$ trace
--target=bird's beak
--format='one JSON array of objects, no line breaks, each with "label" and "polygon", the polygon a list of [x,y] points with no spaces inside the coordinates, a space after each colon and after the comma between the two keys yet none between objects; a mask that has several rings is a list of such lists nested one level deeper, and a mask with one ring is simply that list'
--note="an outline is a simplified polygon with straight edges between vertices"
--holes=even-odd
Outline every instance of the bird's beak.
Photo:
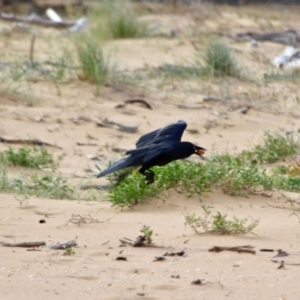
[{"label": "bird's beak", "polygon": [[206,150],[204,149],[198,149],[196,153],[200,156],[204,155]]},{"label": "bird's beak", "polygon": [[201,158],[201,159],[205,160],[205,157],[203,157],[204,153],[205,155],[206,149],[201,148],[203,149],[198,149],[196,152],[196,154],[200,156]]}]

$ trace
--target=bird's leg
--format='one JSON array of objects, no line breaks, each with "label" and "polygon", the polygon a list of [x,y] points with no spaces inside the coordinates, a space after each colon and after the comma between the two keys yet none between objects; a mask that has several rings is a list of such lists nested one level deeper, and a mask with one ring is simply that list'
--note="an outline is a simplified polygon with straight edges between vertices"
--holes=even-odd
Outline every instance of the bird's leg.
[{"label": "bird's leg", "polygon": [[147,184],[149,185],[153,183],[154,183],[155,173],[149,169],[146,169],[143,167],[138,171],[145,176]]}]

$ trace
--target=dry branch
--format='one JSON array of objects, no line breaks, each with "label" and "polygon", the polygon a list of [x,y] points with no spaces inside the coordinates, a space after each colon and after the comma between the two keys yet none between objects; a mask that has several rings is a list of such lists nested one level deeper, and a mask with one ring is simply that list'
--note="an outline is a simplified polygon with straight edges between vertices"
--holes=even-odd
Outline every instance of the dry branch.
[{"label": "dry branch", "polygon": [[37,15],[32,15],[28,16],[11,14],[0,12],[0,20],[11,22],[17,22],[28,23],[42,26],[47,27],[63,28],[67,28],[75,25],[77,21],[66,21],[56,22],[49,20],[43,18]]},{"label": "dry branch", "polygon": [[15,243],[10,243],[0,242],[0,244],[4,247],[16,247],[31,248],[43,246],[47,245],[46,244],[45,242],[31,242]]},{"label": "dry branch", "polygon": [[25,144],[39,146],[47,146],[56,148],[61,149],[62,149],[61,147],[44,142],[38,139],[27,139],[29,140],[23,139],[8,139],[0,136],[0,143],[15,144]]},{"label": "dry branch", "polygon": [[231,251],[241,253],[247,253],[254,254],[257,252],[254,250],[250,250],[254,247],[250,246],[243,246],[229,247],[215,246],[207,251],[212,252],[218,252],[216,253],[223,251]]}]

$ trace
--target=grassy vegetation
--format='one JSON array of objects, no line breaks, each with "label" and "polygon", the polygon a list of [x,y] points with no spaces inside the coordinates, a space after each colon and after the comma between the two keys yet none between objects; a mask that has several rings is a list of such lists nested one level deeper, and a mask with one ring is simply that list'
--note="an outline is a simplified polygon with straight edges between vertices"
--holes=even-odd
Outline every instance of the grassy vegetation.
[{"label": "grassy vegetation", "polygon": [[[152,168],[156,175],[156,179],[155,183],[151,185],[147,185],[143,177],[137,172],[125,170],[126,174],[116,184],[112,184],[108,199],[113,206],[124,207],[133,205],[144,202],[147,198],[156,196],[160,193],[172,187],[179,191],[187,193],[187,195],[200,194],[205,191],[209,191],[213,188],[220,188],[225,194],[240,196],[247,196],[251,194],[276,189],[280,189],[290,191],[300,191],[300,178],[280,172],[276,168],[277,172],[267,172],[264,163],[272,163],[279,160],[285,159],[287,156],[297,152],[300,148],[299,142],[291,136],[284,136],[277,134],[265,133],[263,146],[255,146],[252,150],[244,151],[240,154],[235,156],[231,155],[215,156],[211,157],[203,164],[194,163],[187,161],[176,161],[161,168],[157,167]],[[109,177],[112,183],[115,183],[116,177]]]},{"label": "grassy vegetation", "polygon": [[[0,158],[0,192],[13,193],[19,196],[21,195],[27,197],[34,196],[53,199],[82,199],[83,195],[79,194],[77,190],[73,187],[68,185],[67,180],[59,176],[51,175],[38,175],[37,173],[32,175],[20,174],[17,176],[10,175],[9,171],[9,167],[13,165],[21,165],[27,167],[39,169],[46,167],[54,168],[58,165],[57,161],[53,160],[53,158],[46,150],[42,148],[38,150],[34,149],[21,148],[17,151],[10,149],[6,152],[1,153]],[[86,199],[90,199],[88,196]]]},{"label": "grassy vegetation", "polygon": [[230,220],[227,217],[227,215],[224,215],[219,212],[212,216],[212,212],[209,207],[205,206],[201,206],[204,212],[204,216],[198,216],[195,214],[185,216],[185,225],[190,227],[198,234],[206,232],[222,234],[240,234],[253,233],[253,229],[259,224],[258,220],[254,220],[249,222],[247,218],[240,219],[235,216]]},{"label": "grassy vegetation", "polygon": [[138,20],[138,17],[136,12],[130,1],[122,0],[120,1],[102,1],[102,3],[98,3],[95,7],[90,13],[89,17],[91,20],[92,25],[90,31],[92,35],[98,39],[129,39],[145,37],[149,36],[149,31],[146,24]]},{"label": "grassy vegetation", "polygon": [[237,62],[231,50],[227,45],[220,41],[211,41],[208,45],[205,51],[202,55],[204,74],[214,77],[220,77],[229,76],[239,78],[241,78],[241,70],[237,63]]},{"label": "grassy vegetation", "polygon": [[107,81],[109,73],[109,63],[108,59],[104,55],[102,49],[99,43],[91,35],[86,37],[81,37],[80,39],[76,39],[75,44],[77,52],[77,55],[81,72],[80,77],[82,80],[86,80],[96,84],[98,86],[104,85]]},{"label": "grassy vegetation", "polygon": [[198,81],[200,78],[201,80],[208,79],[218,79],[226,77],[232,77],[243,80],[248,78],[242,71],[231,49],[226,44],[221,41],[210,42],[204,51],[199,52],[192,60],[183,64],[165,64],[156,68],[150,68],[142,70],[130,75],[130,76],[135,78],[135,81],[142,82],[146,80],[154,80],[160,83],[161,86],[175,83],[177,81],[182,84],[182,79],[186,83],[190,80]]},{"label": "grassy vegetation", "polygon": [[8,165],[15,166],[21,166],[31,168],[40,169],[49,168],[54,169],[58,167],[58,161],[55,161],[51,153],[49,153],[47,149],[43,148],[26,148],[22,147],[17,149],[11,147],[7,150],[3,151],[0,155],[7,161]]}]

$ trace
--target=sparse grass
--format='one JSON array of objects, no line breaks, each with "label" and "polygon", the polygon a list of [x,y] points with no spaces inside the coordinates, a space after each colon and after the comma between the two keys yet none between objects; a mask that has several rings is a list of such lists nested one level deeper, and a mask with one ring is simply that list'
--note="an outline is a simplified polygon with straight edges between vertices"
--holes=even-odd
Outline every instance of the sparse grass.
[{"label": "sparse grass", "polygon": [[192,214],[185,217],[185,225],[190,227],[198,234],[206,232],[222,234],[222,235],[227,234],[227,235],[234,234],[242,234],[253,233],[253,229],[259,224],[259,220],[253,220],[249,222],[247,218],[242,219],[235,216],[230,220],[227,216],[218,212],[214,215],[212,215],[212,212],[208,206],[202,206],[204,213],[203,217]]},{"label": "sparse grass", "polygon": [[108,21],[108,26],[110,34],[112,39],[120,39],[137,38],[146,37],[148,34],[147,26],[139,21],[138,20],[134,13],[119,9],[119,10],[112,14]]},{"label": "sparse grass", "polygon": [[92,35],[95,37],[105,39],[127,39],[140,38],[149,36],[149,31],[147,25],[144,23],[139,21],[134,9],[130,2],[125,0],[120,1],[104,1],[96,7],[90,14],[90,18],[93,24],[91,30]]},{"label": "sparse grass", "polygon": [[240,154],[243,159],[251,161],[251,163],[273,163],[279,160],[279,159],[283,159],[291,155],[296,153],[300,150],[300,146],[299,139],[294,136],[293,134],[287,135],[282,135],[278,133],[274,134],[268,132],[264,133],[263,145],[259,145],[255,146],[252,150],[248,151],[244,151]]},{"label": "sparse grass", "polygon": [[[136,81],[155,80],[160,80],[162,86],[170,84],[174,85],[174,81],[179,81],[181,84],[183,79],[186,85],[189,79],[195,81],[214,78],[229,77],[245,80],[251,80],[242,73],[242,70],[239,66],[235,57],[230,48],[220,41],[218,42],[210,42],[204,52],[199,52],[194,59],[183,64],[165,64],[156,68],[150,68],[139,71],[134,74]],[[130,76],[133,77],[132,73]]]},{"label": "sparse grass", "polygon": [[10,147],[9,149],[2,152],[0,156],[4,156],[8,164],[14,166],[20,166],[37,169],[50,168],[54,169],[58,167],[58,161],[55,161],[51,153],[49,153],[47,149],[43,148],[25,148],[23,147],[16,149]]},{"label": "sparse grass", "polygon": [[231,50],[227,45],[220,41],[214,41],[210,42],[205,51],[202,55],[203,64],[203,68],[206,74],[213,77],[219,77],[230,76],[238,78],[241,78],[241,70],[237,63],[237,62]]},{"label": "sparse grass", "polygon": [[121,171],[121,174],[115,174],[108,178],[113,182],[108,198],[112,205],[120,207],[132,206],[139,203],[143,203],[147,198],[156,196],[169,188],[173,188],[188,195],[200,194],[205,191],[210,191],[213,187],[220,188],[226,194],[238,196],[245,196],[275,189],[281,189],[289,191],[296,191],[300,190],[300,179],[290,176],[283,176],[280,172],[268,173],[263,164],[270,163],[283,159],[299,150],[299,143],[291,136],[283,136],[276,134],[265,133],[263,145],[255,146],[252,150],[244,151],[238,155],[232,155],[214,156],[206,160],[205,164],[199,164],[186,161],[175,161],[161,168],[157,167],[151,168],[155,173],[155,183],[151,185],[147,185],[143,177],[138,172],[134,172],[130,169]]},{"label": "sparse grass", "polygon": [[152,234],[153,236],[153,230],[149,227],[151,226],[148,226],[144,225],[142,229],[140,231],[145,237],[145,243],[148,245],[152,245],[153,243]]},{"label": "sparse grass", "polygon": [[35,174],[28,178],[18,177],[20,178],[15,178],[10,181],[11,191],[19,195],[35,196],[40,197],[52,199],[67,199],[71,200],[75,199],[75,200],[80,198],[78,194],[75,189],[67,184],[67,180],[60,177],[56,177],[49,175],[39,176]]},{"label": "sparse grass", "polygon": [[66,199],[73,200],[80,199],[81,195],[72,187],[67,184],[67,180],[60,177],[56,177],[51,175],[45,175],[41,176],[36,174],[30,176],[26,175],[20,175],[16,177],[9,176],[8,167],[8,163],[7,159],[4,155],[0,155],[0,192],[13,193],[17,196],[23,196],[26,198],[33,196],[48,198],[53,199]]},{"label": "sparse grass", "polygon": [[76,39],[75,43],[81,74],[79,75],[81,80],[85,80],[96,84],[97,88],[98,88],[106,83],[108,79],[110,70],[109,59],[104,56],[101,45],[91,36],[87,36],[85,37],[81,36],[81,38]]}]

